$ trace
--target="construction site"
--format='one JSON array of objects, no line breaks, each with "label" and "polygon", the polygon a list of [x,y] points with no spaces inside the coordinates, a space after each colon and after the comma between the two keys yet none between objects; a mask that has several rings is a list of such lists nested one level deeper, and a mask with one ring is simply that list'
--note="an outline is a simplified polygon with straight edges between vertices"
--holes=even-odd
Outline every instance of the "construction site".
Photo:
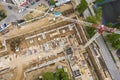
[{"label": "construction site", "polygon": [[[88,42],[87,33],[82,23],[76,21],[77,20],[81,19],[77,17],[78,16],[74,14],[74,12],[73,8],[71,4],[66,4],[56,10],[61,9],[62,15],[69,17],[71,19],[60,17],[54,17],[51,14],[44,17],[31,22],[25,23],[21,25],[12,25],[8,28],[9,32],[3,35],[1,33],[0,39],[1,43],[0,48],[0,79],[7,80],[35,80],[45,72],[49,71],[52,72],[56,71],[57,67],[61,66],[66,69],[69,76],[70,80],[112,80],[112,79],[104,61],[100,54],[100,51],[95,52],[99,55],[95,55],[92,51],[88,44],[85,48],[85,44]],[[64,11],[63,8],[67,6],[71,6],[66,9],[66,7]],[[97,46],[96,44],[92,44],[92,45]]]},{"label": "construction site", "polygon": [[[67,68],[71,78],[75,78],[76,80],[80,78],[84,80],[89,80],[87,79],[93,80],[97,80],[96,74],[91,71],[87,62],[86,63],[86,58],[84,54],[87,52],[83,47],[83,46],[87,40],[87,39],[83,30],[83,28],[79,23],[75,23],[70,21],[65,21],[61,19],[58,18],[56,21],[52,21],[55,22],[50,25],[38,28],[35,30],[29,32],[27,31],[24,32],[19,30],[19,32],[16,37],[16,34],[12,35],[12,37],[8,37],[5,41],[7,50],[4,52],[1,53],[6,54],[3,60],[5,61],[0,65],[2,66],[1,69],[3,68],[8,69],[6,73],[6,71],[3,71],[3,74],[10,72],[10,74],[12,74],[11,78],[7,78],[10,80],[10,79],[13,80],[15,77],[15,80],[22,80],[24,75],[24,78],[27,80],[34,80],[38,75],[43,74],[40,72],[47,71],[53,71],[55,70],[57,66],[61,65]],[[78,71],[78,75],[73,72]],[[72,18],[76,18],[75,16]],[[107,75],[109,74],[107,73],[106,73]],[[88,79],[85,78],[87,77]],[[19,37],[18,35],[19,33]],[[12,73],[11,71],[12,69]]]}]

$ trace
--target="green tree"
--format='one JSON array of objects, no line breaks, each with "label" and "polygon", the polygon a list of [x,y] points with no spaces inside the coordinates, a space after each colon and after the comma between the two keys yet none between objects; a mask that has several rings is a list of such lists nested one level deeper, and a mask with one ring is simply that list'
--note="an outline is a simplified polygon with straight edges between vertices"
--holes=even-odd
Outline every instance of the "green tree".
[{"label": "green tree", "polygon": [[91,22],[89,23],[100,24],[102,20],[102,16],[101,18],[102,14],[102,11],[100,6],[99,8],[95,9],[95,14],[96,12],[95,16],[88,16],[86,19],[86,21]]},{"label": "green tree", "polygon": [[56,72],[55,77],[56,75],[57,80],[69,80],[68,74],[66,72],[65,73],[63,69],[58,69]]},{"label": "green tree", "polygon": [[86,27],[87,33],[88,33],[90,38],[96,33],[95,28],[94,28],[87,26]]},{"label": "green tree", "polygon": [[120,29],[120,23],[113,25],[114,28]]},{"label": "green tree", "polygon": [[97,20],[95,16],[90,16],[86,18],[87,23],[88,22],[97,24]]},{"label": "green tree", "polygon": [[6,15],[4,10],[0,10],[0,21],[6,17]]},{"label": "green tree", "polygon": [[42,76],[42,80],[70,80],[67,73],[63,71],[65,70],[62,69],[58,69],[55,73],[49,72],[43,73]]},{"label": "green tree", "polygon": [[95,9],[95,16],[88,16],[86,19],[86,21],[93,23],[98,24],[100,23],[102,18],[101,19],[102,14],[102,10],[101,7],[97,7],[99,8]]},{"label": "green tree", "polygon": [[[88,34],[90,38],[96,33],[95,28],[92,28],[91,26],[87,26],[85,27]],[[92,23],[97,24],[98,23],[95,16],[90,16],[86,18],[86,21]]]},{"label": "green tree", "polygon": [[86,0],[81,0],[81,3],[76,7],[76,11],[77,11],[81,14],[82,13],[88,8],[88,4]]},{"label": "green tree", "polygon": [[53,5],[55,4],[55,1],[54,0],[50,0],[50,4]]},{"label": "green tree", "polygon": [[96,16],[95,14],[97,21],[99,21],[100,22],[102,18],[102,7],[98,7],[97,9],[95,9]]},{"label": "green tree", "polygon": [[[96,24],[100,24],[101,22],[102,17],[101,19],[102,13],[102,8],[101,7],[97,7],[99,8],[95,9],[95,14],[96,12],[95,16],[88,16],[86,19],[86,21],[92,23]],[[96,33],[95,29],[90,27],[86,27],[86,29],[90,37],[90,38]]]},{"label": "green tree", "polygon": [[112,46],[116,49],[120,49],[120,40],[118,39],[112,43]]},{"label": "green tree", "polygon": [[107,41],[111,43],[112,43],[112,47],[114,47],[116,49],[120,49],[120,35],[119,34],[115,34],[113,33],[106,36],[106,41]]},{"label": "green tree", "polygon": [[119,39],[120,37],[120,35],[119,34],[115,34],[113,33],[111,34],[110,34],[106,36],[106,40],[109,42],[113,42]]},{"label": "green tree", "polygon": [[45,72],[47,73],[43,73],[42,76],[42,80],[56,80],[54,77],[53,73],[51,72]]},{"label": "green tree", "polygon": [[112,23],[108,23],[107,26],[112,28],[113,26],[113,24]]},{"label": "green tree", "polygon": [[117,19],[118,23],[120,23],[120,17],[119,15]]}]

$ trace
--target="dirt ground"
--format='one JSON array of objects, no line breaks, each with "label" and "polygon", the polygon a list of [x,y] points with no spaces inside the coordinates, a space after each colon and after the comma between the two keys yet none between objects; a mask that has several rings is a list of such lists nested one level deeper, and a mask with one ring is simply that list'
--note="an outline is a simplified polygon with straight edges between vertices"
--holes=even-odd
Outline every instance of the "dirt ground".
[{"label": "dirt ground", "polygon": [[[48,72],[48,71],[52,72],[56,71],[57,67],[57,66],[62,65],[63,67],[67,67],[68,69],[68,66],[65,60],[64,61],[58,62],[52,65],[47,66],[43,68],[38,69],[34,71],[30,72],[26,74],[27,78],[26,76],[26,80],[33,80],[40,76],[40,74],[41,76],[43,72]],[[69,72],[68,71],[68,73],[69,73]]]},{"label": "dirt ground", "polygon": [[1,4],[0,6],[0,10],[4,9],[3,8]]},{"label": "dirt ground", "polygon": [[65,4],[59,7],[55,8],[55,11],[58,11],[63,12],[72,8],[73,8],[72,4]]},{"label": "dirt ground", "polygon": [[[49,8],[48,7],[44,7],[42,4],[35,8],[36,10],[36,11],[32,11],[28,14],[25,16],[24,15],[25,20],[27,20],[40,16],[44,14],[41,12],[47,12],[45,11]],[[39,11],[39,10],[40,10],[41,11]],[[38,10],[38,11],[37,11],[37,10]]]},{"label": "dirt ground", "polygon": [[2,5],[0,3],[0,10],[4,10],[5,14],[7,14]]}]

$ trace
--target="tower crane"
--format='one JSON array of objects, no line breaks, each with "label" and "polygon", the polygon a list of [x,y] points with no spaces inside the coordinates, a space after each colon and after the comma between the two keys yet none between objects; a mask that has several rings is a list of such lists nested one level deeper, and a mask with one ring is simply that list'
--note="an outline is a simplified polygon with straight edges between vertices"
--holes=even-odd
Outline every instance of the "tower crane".
[{"label": "tower crane", "polygon": [[[97,29],[97,33],[82,47],[86,48],[88,46],[98,37],[104,32],[112,33],[119,34],[120,34],[120,31],[118,29],[114,28],[110,28],[102,24],[100,25],[95,24],[81,20],[74,19],[67,17],[66,17],[62,15],[58,16],[61,18],[63,18],[63,20],[67,20],[72,22],[79,23],[85,25],[91,25],[91,27]],[[49,15],[51,15],[50,13],[39,10],[29,8],[25,8],[28,9],[26,10],[33,11],[41,13],[44,13],[44,16]],[[20,8],[24,8],[26,7],[20,6],[19,7],[13,4],[3,2],[3,5],[9,5],[14,6]],[[54,15],[51,16],[55,17],[54,16]]]},{"label": "tower crane", "polygon": [[[79,23],[85,25],[91,25],[91,27],[97,29],[97,33],[84,45],[83,46],[84,49],[88,46],[98,37],[104,32],[113,33],[120,34],[120,31],[115,28],[110,28],[106,26],[101,24],[102,25],[99,25],[87,22],[80,20],[73,19],[68,17],[65,17],[61,15],[61,16],[58,17],[63,18],[63,20],[67,20],[72,22]],[[111,62],[108,62],[113,60],[109,59],[109,57],[106,58],[105,56],[106,60],[105,58],[105,63],[109,65],[107,67],[111,75],[114,80],[119,80],[119,76],[120,78],[118,71],[117,73],[117,68],[115,67],[113,62],[109,63]],[[34,9],[26,8],[26,10],[32,11],[30,10],[35,11],[42,13],[40,12],[44,13],[44,16],[48,15],[52,15],[50,14],[47,12],[48,13],[38,10]],[[11,6],[15,6],[17,5],[13,5]],[[22,7],[20,8],[24,8],[26,7]],[[52,16],[54,17],[53,14]],[[7,5],[9,5],[8,3]],[[112,70],[111,68],[112,66]]]},{"label": "tower crane", "polygon": [[91,27],[97,29],[97,31],[93,37],[82,47],[86,48],[88,46],[97,38],[104,32],[112,33],[119,34],[120,34],[120,31],[118,29],[114,28],[109,28],[109,27],[102,24],[101,25],[95,24],[88,22],[80,20],[78,20],[66,17],[62,16],[61,17],[68,20],[72,22],[79,22],[77,23],[81,22],[79,23],[86,25],[91,25]]}]

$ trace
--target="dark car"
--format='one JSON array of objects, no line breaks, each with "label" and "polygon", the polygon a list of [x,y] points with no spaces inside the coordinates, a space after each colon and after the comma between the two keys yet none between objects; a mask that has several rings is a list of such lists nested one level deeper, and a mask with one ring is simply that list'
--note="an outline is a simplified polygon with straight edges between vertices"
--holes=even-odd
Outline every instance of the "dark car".
[{"label": "dark car", "polygon": [[31,5],[34,5],[35,3],[36,2],[32,2]]},{"label": "dark car", "polygon": [[12,7],[10,6],[7,7],[10,9],[12,9]]},{"label": "dark car", "polygon": [[21,20],[17,20],[16,19],[17,23],[21,23],[25,21],[24,19],[19,19]]},{"label": "dark car", "polygon": [[26,8],[29,8],[29,6],[26,6]]},{"label": "dark car", "polygon": [[48,5],[51,5],[50,2],[51,1],[48,1]]},{"label": "dark car", "polygon": [[35,0],[37,2],[41,0]]}]

